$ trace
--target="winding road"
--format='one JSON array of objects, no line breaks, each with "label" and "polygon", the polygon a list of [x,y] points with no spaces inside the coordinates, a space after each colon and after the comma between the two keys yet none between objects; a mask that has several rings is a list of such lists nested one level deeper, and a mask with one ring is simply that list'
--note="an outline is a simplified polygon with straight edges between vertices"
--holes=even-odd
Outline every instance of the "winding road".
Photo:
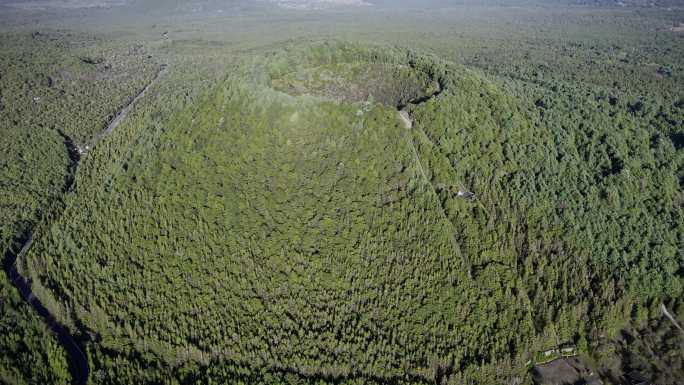
[{"label": "winding road", "polygon": [[[16,266],[17,259],[22,260],[33,244],[35,227],[15,243],[23,245],[17,254],[10,248],[5,253],[4,268],[10,281],[19,291],[22,297],[31,308],[41,317],[48,327],[57,337],[58,341],[66,351],[68,357],[70,374],[75,385],[85,385],[88,381],[90,371],[87,357],[79,343],[64,326],[60,325],[55,317],[32,292],[30,282],[20,274]],[[167,69],[167,65],[161,65],[154,78],[123,107],[107,125],[103,131],[95,137],[85,151],[75,145],[72,139],[63,133],[59,132],[63,139],[69,155],[70,161],[68,176],[63,189],[64,193],[71,191],[74,183],[76,171],[83,154],[95,147],[99,141],[109,135],[120,123],[145,94],[150,87],[157,82],[160,77]]]}]

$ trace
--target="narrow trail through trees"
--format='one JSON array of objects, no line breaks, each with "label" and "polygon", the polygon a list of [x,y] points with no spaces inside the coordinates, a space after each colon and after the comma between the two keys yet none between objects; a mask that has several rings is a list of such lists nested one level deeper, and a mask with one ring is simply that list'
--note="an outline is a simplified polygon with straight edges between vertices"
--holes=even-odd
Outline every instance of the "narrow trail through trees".
[{"label": "narrow trail through trees", "polygon": [[662,313],[664,314],[666,318],[668,318],[671,322],[682,334],[684,337],[684,330],[679,324],[673,315],[669,312],[664,303],[661,306]]},{"label": "narrow trail through trees", "polygon": [[[409,145],[411,149],[417,166],[422,178],[434,196],[440,211],[441,215],[447,222],[451,229],[449,236],[453,248],[462,259],[468,270],[470,276],[472,268],[469,260],[465,254],[463,253],[455,235],[456,230],[454,225],[447,215],[439,195],[425,171],[414,143],[413,134],[409,133],[410,137],[408,139]],[[410,105],[419,106],[438,96],[443,92],[444,89],[441,85],[438,90],[431,95],[415,100],[411,101],[405,105],[397,106],[398,114],[406,129],[416,129],[419,133],[431,147],[434,145],[430,139],[420,126],[416,126],[414,121],[406,108]]]},{"label": "narrow trail through trees", "polygon": [[[68,355],[69,369],[74,385],[85,385],[88,381],[90,371],[87,357],[83,351],[81,346],[65,327],[60,324],[55,317],[32,292],[30,281],[21,275],[17,267],[17,261],[23,259],[33,244],[41,219],[39,219],[34,227],[15,241],[15,245],[21,245],[19,252],[15,252],[15,248],[9,248],[4,255],[4,269],[10,281],[18,290],[25,301],[43,320],[47,326],[57,337],[58,341]],[[123,107],[107,125],[103,131],[94,138],[85,150],[81,148],[68,136],[62,132],[58,131],[64,142],[70,160],[63,192],[65,194],[73,190],[77,168],[83,155],[94,148],[100,140],[111,134],[114,130],[144,95],[149,88],[156,83],[162,74],[166,72],[167,66],[161,65],[154,78]],[[58,210],[64,210],[62,205]]]},{"label": "narrow trail through trees", "polygon": [[166,64],[162,64],[154,78],[136,95],[120,110],[108,124],[106,128],[97,135],[90,144],[91,150],[102,139],[110,134],[115,129],[116,129],[121,122],[140,99],[142,99],[147,91],[158,79],[165,72],[167,68]]}]

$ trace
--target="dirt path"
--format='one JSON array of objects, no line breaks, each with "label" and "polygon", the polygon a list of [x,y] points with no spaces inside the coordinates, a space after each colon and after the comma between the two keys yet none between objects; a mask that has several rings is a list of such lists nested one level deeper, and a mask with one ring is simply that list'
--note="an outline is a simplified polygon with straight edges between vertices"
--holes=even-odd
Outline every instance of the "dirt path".
[{"label": "dirt path", "polygon": [[[65,329],[47,309],[38,298],[33,295],[30,284],[18,271],[16,267],[16,258],[23,258],[30,248],[33,242],[33,234],[30,234],[19,253],[15,256],[13,260],[7,262],[5,268],[7,274],[10,281],[19,291],[22,297],[26,302],[43,320],[51,331],[57,336],[57,340],[64,349],[68,357],[69,369],[74,384],[81,385],[86,384],[89,376],[89,369],[87,357],[83,352],[79,345],[66,328]],[[13,258],[11,255],[5,257]]]},{"label": "dirt path", "polygon": [[[424,182],[432,193],[435,199],[442,217],[448,223],[451,230],[449,236],[453,248],[463,260],[467,267],[469,274],[472,269],[469,260],[462,252],[459,244],[455,236],[456,230],[452,221],[449,219],[443,206],[440,198],[432,183],[425,172],[416,148],[413,142],[413,138],[409,138],[409,145],[412,151],[414,158]],[[422,135],[425,135],[421,128]]]},{"label": "dirt path", "polygon": [[[425,171],[419,156],[412,137],[409,137],[409,145],[412,151],[416,163],[422,178],[433,194],[439,207],[440,212],[451,228],[449,235],[453,248],[463,260],[468,270],[468,275],[472,274],[472,267],[469,260],[466,255],[462,253],[460,245],[455,236],[456,230],[454,224],[449,218],[443,205],[439,195]],[[410,129],[414,128],[414,122],[406,107],[410,105],[418,106],[425,103],[430,100],[439,96],[446,88],[440,84],[438,89],[430,95],[417,99],[411,101],[405,105],[397,107],[399,117],[403,123],[405,128]],[[432,147],[435,146],[422,129],[418,125],[417,130],[419,135]],[[409,135],[413,135],[411,132]]]},{"label": "dirt path", "polygon": [[667,309],[664,304],[661,304],[661,308],[662,312],[682,334],[683,336],[684,334],[684,329],[680,326],[675,318],[671,314]]},{"label": "dirt path", "polygon": [[[453,223],[446,213],[439,195],[435,189],[431,181],[427,176],[419,156],[412,137],[408,137],[408,141],[414,157],[415,162],[424,182],[428,187],[434,196],[443,219],[448,223],[451,228],[449,236],[453,248],[463,260],[467,267],[470,275],[472,268],[468,259],[462,252],[459,244],[455,236],[456,230]],[[429,96],[416,101],[412,101],[405,106],[398,107],[398,114],[403,123],[405,128],[412,129],[414,123],[409,113],[406,108],[408,104],[417,105],[423,104],[442,93],[444,88],[440,86],[439,90]],[[418,125],[417,131],[432,148],[432,142],[422,129]],[[414,134],[408,133],[412,136]]]},{"label": "dirt path", "polygon": [[[16,266],[16,262],[23,259],[32,246],[37,225],[15,243],[23,245],[18,253],[14,253],[11,248],[5,252],[4,268],[10,281],[19,291],[22,297],[31,308],[41,317],[48,327],[57,337],[59,342],[65,350],[68,357],[70,374],[75,385],[85,385],[88,381],[90,372],[88,360],[79,344],[65,327],[59,324],[56,318],[41,302],[32,292],[30,282],[20,274]],[[71,138],[61,132],[70,160],[68,174],[63,191],[65,193],[71,191],[74,183],[76,171],[80,161],[82,153],[92,149],[99,141],[111,133],[127,115],[152,85],[156,83],[159,78],[166,70],[166,65],[162,65],[155,76],[127,105],[122,108],[103,130],[84,151],[77,147]]]},{"label": "dirt path", "polygon": [[123,107],[108,124],[105,129],[98,134],[87,147],[85,151],[91,150],[105,137],[111,134],[112,131],[117,128],[120,123],[137,103],[141,99],[142,99],[149,88],[156,83],[160,76],[164,74],[167,69],[166,65],[162,65],[155,76],[134,98],[130,100],[128,104]]},{"label": "dirt path", "polygon": [[399,111],[399,115],[404,124],[405,128],[409,129],[412,128],[413,124],[413,123],[407,111],[403,109]]}]

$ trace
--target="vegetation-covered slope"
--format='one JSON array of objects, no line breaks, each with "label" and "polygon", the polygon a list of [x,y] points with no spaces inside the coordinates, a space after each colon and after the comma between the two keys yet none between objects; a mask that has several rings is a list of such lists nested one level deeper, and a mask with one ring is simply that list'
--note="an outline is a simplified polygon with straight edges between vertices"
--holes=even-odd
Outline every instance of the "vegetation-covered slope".
[{"label": "vegetation-covered slope", "polygon": [[[277,92],[250,76],[246,69],[237,76],[231,77],[190,109],[178,114],[159,138],[156,151],[136,155],[111,177],[111,188],[102,189],[103,184],[79,180],[80,192],[59,222],[30,255],[41,258],[47,269],[66,264],[42,284],[71,302],[69,306],[83,323],[102,335],[102,344],[116,348],[127,346],[156,353],[170,363],[192,360],[203,362],[214,360],[279,370],[292,369],[302,373],[339,376],[354,375],[401,378],[405,372],[431,379],[426,353],[420,353],[428,335],[415,332],[414,327],[434,328],[444,317],[433,316],[443,302],[471,300],[457,295],[454,285],[468,277],[431,187],[420,175],[409,136],[396,115],[396,110],[378,105],[344,105],[313,99],[297,99]],[[81,226],[96,230],[97,237],[73,236]],[[141,297],[133,301],[129,285],[142,283]],[[400,343],[417,354],[406,357],[396,346]],[[402,314],[413,315],[396,330],[391,323],[403,319]],[[82,291],[93,284],[99,294],[84,296]],[[111,201],[120,201],[118,210],[111,211]],[[323,315],[339,313],[334,319]],[[261,76],[270,74],[263,67]]]},{"label": "vegetation-covered slope", "polygon": [[[46,225],[48,217],[55,215],[74,169],[75,146],[87,147],[94,133],[99,132],[129,96],[151,74],[152,62],[140,52],[130,52],[92,36],[60,33],[1,34],[2,54],[0,58],[0,178],[0,247],[3,257],[3,265],[9,265],[40,222]],[[55,338],[42,321],[23,300],[4,272],[0,279],[0,382],[13,384],[34,383],[69,383],[69,374],[65,353]],[[95,52],[102,56],[93,59],[90,55]]]},{"label": "vegetation-covered slope", "polygon": [[[142,135],[129,154],[113,163],[99,159],[108,171],[79,173],[79,190],[60,219],[30,252],[26,270],[36,278],[35,288],[68,324],[81,324],[100,336],[103,354],[129,358],[106,363],[102,377],[107,383],[142,370],[151,379],[159,377],[158,365],[179,368],[178,379],[197,364],[205,367],[201,375],[217,379],[278,382],[293,379],[329,379],[339,381],[417,382],[474,380],[489,382],[525,377],[525,361],[558,339],[576,343],[587,353],[592,333],[618,327],[628,315],[653,299],[681,295],[681,277],[675,268],[682,255],[675,246],[681,237],[681,205],[676,203],[682,157],[668,138],[653,139],[625,114],[578,114],[581,125],[566,134],[538,112],[549,104],[529,107],[478,75],[459,66],[400,50],[333,43],[296,48],[270,56],[265,64],[246,63],[191,106],[173,114],[164,125]],[[388,105],[350,101],[329,87],[317,98],[318,86],[309,84],[290,95],[271,88],[287,74],[327,68],[346,68],[368,62],[370,68],[413,68],[419,77],[441,84],[440,96],[408,108],[417,126],[405,130],[390,97]],[[661,237],[664,248],[649,256],[634,248],[634,238],[643,239],[643,232]],[[653,219],[631,229],[627,224],[646,214]],[[583,242],[588,237],[610,236],[610,242]],[[605,133],[587,131],[603,118]],[[458,190],[476,193],[472,201],[459,197]],[[623,135],[609,135],[623,120]],[[574,113],[560,102],[557,113]]]},{"label": "vegetation-covered slope", "polygon": [[68,383],[70,379],[66,357],[62,348],[47,328],[24,302],[17,291],[3,275],[0,279],[0,292],[2,296],[0,303],[0,344],[0,382],[10,384],[29,384],[42,383],[49,384]]}]

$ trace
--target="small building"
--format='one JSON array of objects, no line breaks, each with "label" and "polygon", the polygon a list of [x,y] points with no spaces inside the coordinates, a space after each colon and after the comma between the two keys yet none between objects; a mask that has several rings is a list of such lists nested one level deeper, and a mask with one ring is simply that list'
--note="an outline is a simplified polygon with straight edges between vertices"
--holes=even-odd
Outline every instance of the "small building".
[{"label": "small building", "polygon": [[575,345],[567,343],[560,346],[560,354],[563,356],[567,357],[574,356],[577,354]]},{"label": "small building", "polygon": [[556,360],[561,357],[557,348],[550,349],[541,351],[537,351],[534,357],[534,364],[537,365],[548,363]]},{"label": "small building", "polygon": [[475,196],[476,195],[472,192],[465,190],[459,189],[456,194],[459,197],[466,199],[473,199]]}]

